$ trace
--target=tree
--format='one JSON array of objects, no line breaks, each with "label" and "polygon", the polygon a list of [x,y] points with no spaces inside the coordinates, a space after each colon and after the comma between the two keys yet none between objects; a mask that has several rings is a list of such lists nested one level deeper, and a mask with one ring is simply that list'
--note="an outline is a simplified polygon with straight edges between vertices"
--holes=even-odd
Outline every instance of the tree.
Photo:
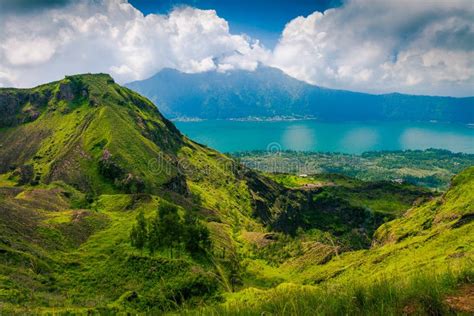
[{"label": "tree", "polygon": [[149,245],[150,253],[161,247],[168,247],[170,251],[170,256],[173,257],[173,249],[179,246],[183,239],[182,221],[179,215],[177,206],[166,202],[163,202],[158,209],[157,215],[150,225],[150,236]]},{"label": "tree", "polygon": [[160,229],[160,220],[158,212],[157,211],[156,215],[150,223],[149,226],[149,233],[148,248],[150,252],[150,254],[152,254],[157,250],[164,245],[164,241],[166,241],[161,237],[162,232]]},{"label": "tree", "polygon": [[148,233],[147,226],[145,218],[143,211],[140,211],[136,218],[136,223],[133,227],[130,234],[131,244],[134,247],[141,250],[144,248],[147,243],[148,237]]},{"label": "tree", "polygon": [[209,230],[197,220],[197,219],[190,211],[186,215],[184,223],[184,241],[186,250],[193,254],[197,253],[201,251],[209,249],[211,245]]},{"label": "tree", "polygon": [[[149,222],[148,227],[142,212],[137,217],[137,223],[132,230],[131,235],[132,245],[141,249],[146,246],[151,254],[155,253],[158,249],[163,248],[169,249],[170,257],[173,258],[173,249],[179,249],[184,247],[190,254],[195,254],[210,248],[211,244],[209,231],[206,226],[200,223],[192,211],[187,211],[184,220],[181,218],[176,205],[166,202],[162,202],[157,209],[156,216]],[[141,233],[145,230],[145,234]]]}]

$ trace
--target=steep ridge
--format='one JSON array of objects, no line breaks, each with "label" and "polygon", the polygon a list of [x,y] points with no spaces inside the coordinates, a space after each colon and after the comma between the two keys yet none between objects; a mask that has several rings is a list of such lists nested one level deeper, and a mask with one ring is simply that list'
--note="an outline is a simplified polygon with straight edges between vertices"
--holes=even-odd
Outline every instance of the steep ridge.
[{"label": "steep ridge", "polygon": [[275,68],[260,66],[254,71],[235,70],[224,73],[213,71],[194,74],[182,73],[172,69],[165,69],[148,79],[127,84],[127,86],[149,98],[158,105],[165,116],[169,118],[232,119],[287,117],[300,118],[308,117],[326,121],[430,121],[468,123],[474,123],[474,97],[461,98],[407,95],[397,93],[377,95],[340,90],[329,89],[311,85],[288,76],[280,70]]},{"label": "steep ridge", "polygon": [[[64,81],[41,86],[32,90],[3,90],[1,94],[0,109],[8,113],[1,127],[17,126],[14,128],[6,128],[2,133],[0,153],[1,172],[11,170],[30,161],[37,181],[49,183],[56,180],[62,180],[83,190],[98,193],[110,191],[110,184],[95,182],[100,172],[98,162],[103,157],[104,167],[110,157],[108,168],[117,174],[103,174],[111,181],[124,182],[129,173],[136,183],[142,182],[149,191],[155,189],[155,183],[164,183],[176,175],[176,153],[184,144],[182,137],[172,124],[163,118],[152,104],[143,98],[116,85],[111,77],[107,75],[68,76]],[[152,179],[148,174],[148,162],[158,156],[164,157],[160,162],[169,174],[159,173]]]}]

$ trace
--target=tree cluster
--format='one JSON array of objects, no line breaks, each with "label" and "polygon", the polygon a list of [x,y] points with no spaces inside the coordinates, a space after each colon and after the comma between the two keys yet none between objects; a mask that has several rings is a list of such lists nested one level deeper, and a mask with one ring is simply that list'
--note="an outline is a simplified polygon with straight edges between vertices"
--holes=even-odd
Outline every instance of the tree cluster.
[{"label": "tree cluster", "polygon": [[131,230],[130,237],[132,246],[140,250],[147,249],[152,254],[161,249],[168,249],[172,258],[173,256],[173,249],[180,250],[184,249],[193,255],[205,251],[210,248],[210,238],[208,229],[202,224],[198,220],[191,212],[187,211],[183,219],[180,215],[176,205],[168,203],[161,203],[154,217],[149,221],[146,220],[142,210],[137,216],[136,223]]}]

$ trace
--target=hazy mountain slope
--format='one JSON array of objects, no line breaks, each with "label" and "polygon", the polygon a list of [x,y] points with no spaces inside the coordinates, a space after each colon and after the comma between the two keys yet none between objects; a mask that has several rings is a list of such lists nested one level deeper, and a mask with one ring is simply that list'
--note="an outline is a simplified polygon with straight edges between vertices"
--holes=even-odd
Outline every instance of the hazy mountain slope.
[{"label": "hazy mountain slope", "polygon": [[207,119],[221,119],[255,117],[293,116],[300,117],[307,116],[330,121],[402,120],[407,121],[427,121],[434,120],[446,122],[472,123],[474,119],[474,97],[462,98],[419,96],[396,94],[375,95],[339,90],[326,89],[310,85],[292,78],[277,69],[263,66],[252,72],[240,70],[223,73],[211,72],[188,74],[170,69],[165,69],[148,79],[127,84],[128,87],[146,96],[158,105],[164,115],[170,118],[191,117]]}]

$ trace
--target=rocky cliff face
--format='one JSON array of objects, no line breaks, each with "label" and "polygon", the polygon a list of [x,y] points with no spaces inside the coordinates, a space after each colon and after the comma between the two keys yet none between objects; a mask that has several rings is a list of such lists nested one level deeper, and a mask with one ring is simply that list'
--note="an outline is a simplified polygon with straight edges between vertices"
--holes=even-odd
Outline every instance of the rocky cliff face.
[{"label": "rocky cliff face", "polygon": [[47,104],[51,95],[51,91],[39,91],[32,93],[26,90],[19,90],[8,89],[4,90],[0,90],[0,111],[2,114],[0,118],[0,127],[7,127],[14,126],[18,124],[25,123],[33,121],[39,117],[41,111]]}]

